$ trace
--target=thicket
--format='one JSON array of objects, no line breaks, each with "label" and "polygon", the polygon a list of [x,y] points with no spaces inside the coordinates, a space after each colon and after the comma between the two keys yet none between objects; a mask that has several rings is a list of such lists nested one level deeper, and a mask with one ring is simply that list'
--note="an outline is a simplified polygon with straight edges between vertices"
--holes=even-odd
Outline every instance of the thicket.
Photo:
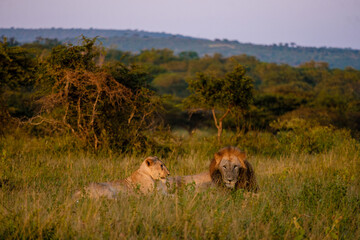
[{"label": "thicket", "polygon": [[[353,136],[358,137],[360,127],[359,123],[360,111],[360,72],[350,67],[343,70],[330,68],[326,62],[307,62],[295,67],[284,64],[264,63],[251,56],[242,55],[226,58],[218,54],[201,58],[183,59],[179,56],[169,54],[169,50],[145,50],[138,54],[111,50],[119,55],[115,58],[108,57],[107,59],[124,59],[130,63],[137,63],[147,68],[154,77],[153,85],[163,94],[169,94],[173,97],[173,101],[180,104],[182,100],[190,95],[189,84],[195,79],[197,73],[215,76],[224,76],[233,70],[235,66],[239,64],[245,67],[247,77],[253,78],[254,86],[253,101],[248,111],[244,111],[241,118],[233,112],[225,125],[230,126],[234,129],[259,130],[266,130],[275,131],[269,124],[279,119],[286,121],[296,117],[307,120],[314,120],[323,126],[333,126],[337,128],[343,128],[350,129]],[[212,124],[205,122],[208,127]],[[143,55],[148,57],[144,61]],[[208,112],[202,114],[210,116]]]},{"label": "thicket", "polygon": [[[29,68],[27,64],[22,62],[26,49],[19,47],[9,47],[6,42],[2,43],[2,64],[10,67],[2,69],[3,78],[1,87],[3,104],[2,115],[7,116],[11,119],[17,118],[22,124],[34,134],[40,136],[50,136],[56,134],[70,134],[86,145],[96,150],[101,146],[126,150],[130,146],[136,146],[141,149],[149,143],[145,131],[158,127],[158,116],[162,110],[161,98],[150,88],[148,83],[151,78],[149,74],[134,65],[129,66],[119,63],[103,63],[102,50],[101,46],[96,44],[96,39],[84,39],[80,45],[59,45],[53,48],[49,54],[42,59],[35,57],[30,59],[34,67]],[[28,83],[28,89],[24,98],[16,99],[17,95],[22,97],[21,92],[16,92],[18,85],[21,87]],[[30,102],[28,111],[23,111],[25,101]],[[4,122],[2,131],[9,130]],[[13,52],[20,52],[17,56]],[[10,101],[14,97],[17,101]],[[32,71],[35,67],[36,71]]]},{"label": "thicket", "polygon": [[[167,130],[186,129],[190,135],[200,128],[213,129],[214,123],[221,135],[222,130],[235,132],[238,137],[255,131],[274,136],[278,141],[286,143],[299,141],[299,133],[309,133],[309,129],[321,129],[314,135],[339,131],[349,132],[353,138],[358,138],[360,130],[360,72],[350,67],[343,70],[329,68],[328,63],[311,61],[294,67],[284,64],[264,63],[253,57],[242,55],[226,58],[218,54],[201,58],[194,52],[183,52],[176,55],[169,49],[158,50],[154,49],[133,53],[103,48],[96,39],[83,38],[81,43],[76,45],[68,44],[62,45],[58,42],[47,39],[39,39],[34,43],[21,46],[9,43],[5,38],[0,44],[0,59],[1,129],[2,133],[12,131],[19,126],[34,135],[41,136],[59,134],[71,134],[86,145],[95,149],[107,147],[125,150],[132,148],[141,149],[158,146],[168,148],[168,140],[175,137]],[[298,121],[302,127],[282,127]],[[199,89],[206,92],[199,99]],[[322,151],[309,149],[308,152]],[[241,93],[240,89],[249,89]],[[218,115],[220,119],[212,118]]]}]

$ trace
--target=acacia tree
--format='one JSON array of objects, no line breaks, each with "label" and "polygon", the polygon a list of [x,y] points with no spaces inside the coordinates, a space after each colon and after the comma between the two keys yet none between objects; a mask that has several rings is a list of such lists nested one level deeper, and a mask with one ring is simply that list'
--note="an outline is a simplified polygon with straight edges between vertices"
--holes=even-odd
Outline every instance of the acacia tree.
[{"label": "acacia tree", "polygon": [[[221,136],[223,129],[223,122],[224,120],[232,110],[246,110],[253,99],[253,81],[249,76],[245,76],[246,72],[245,68],[238,64],[234,69],[223,77],[218,77],[211,74],[198,73],[196,79],[189,81],[189,88],[191,95],[186,100],[187,105],[197,109],[204,109],[211,110],[215,125],[218,131],[217,134],[219,144],[221,141]],[[215,116],[217,113],[221,113],[220,117]]]},{"label": "acacia tree", "polygon": [[42,71],[37,82],[38,90],[38,98],[37,102],[39,113],[29,121],[34,125],[45,125],[50,131],[69,132],[78,139],[95,149],[101,146],[109,146],[125,149],[132,146],[140,146],[146,139],[145,131],[154,128],[157,123],[157,116],[162,107],[161,100],[151,89],[147,88],[147,82],[150,81],[149,76],[135,66],[127,66],[119,64],[100,66],[96,61],[100,54],[100,49],[95,44],[96,39],[90,40],[84,38],[83,44],[78,46],[70,45],[61,45],[53,49],[50,55],[42,64]]}]

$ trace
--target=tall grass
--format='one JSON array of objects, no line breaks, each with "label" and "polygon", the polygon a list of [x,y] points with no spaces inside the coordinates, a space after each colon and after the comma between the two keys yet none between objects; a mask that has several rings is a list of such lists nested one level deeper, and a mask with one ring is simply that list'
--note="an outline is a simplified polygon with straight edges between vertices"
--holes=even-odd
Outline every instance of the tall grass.
[{"label": "tall grass", "polygon": [[[53,138],[34,138],[17,134],[3,138],[0,145],[0,239],[48,239],[52,238],[65,239],[73,238],[88,239],[254,239],[360,239],[360,231],[358,225],[360,218],[360,163],[357,143],[351,140],[345,144],[337,144],[319,153],[285,152],[269,153],[271,146],[278,146],[276,140],[269,135],[261,133],[251,133],[240,138],[230,135],[224,138],[224,144],[244,146],[248,153],[248,159],[254,166],[260,187],[260,194],[251,194],[240,190],[233,192],[216,189],[210,189],[200,192],[190,185],[183,189],[178,189],[171,197],[155,193],[148,195],[134,195],[122,194],[115,200],[102,199],[98,200],[84,198],[75,203],[71,198],[72,192],[90,182],[104,182],[126,177],[139,166],[143,158],[151,154],[160,154],[173,175],[192,174],[207,170],[208,164],[212,156],[220,147],[212,137],[201,132],[173,145],[166,153],[161,152],[131,155],[123,155],[109,150],[95,154],[79,148],[72,140],[65,137]],[[263,147],[255,148],[251,143],[259,145]]]}]

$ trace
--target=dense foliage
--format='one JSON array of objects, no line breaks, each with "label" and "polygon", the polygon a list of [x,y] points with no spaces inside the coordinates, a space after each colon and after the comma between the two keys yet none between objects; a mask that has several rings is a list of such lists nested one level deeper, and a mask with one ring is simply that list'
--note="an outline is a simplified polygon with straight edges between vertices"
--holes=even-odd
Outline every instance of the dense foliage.
[{"label": "dense foliage", "polygon": [[[241,112],[248,109],[253,97],[253,80],[245,75],[246,72],[243,66],[237,65],[234,69],[223,77],[218,77],[208,74],[198,73],[196,79],[189,81],[189,89],[192,94],[185,100],[192,110],[191,106],[197,111],[204,109],[211,110],[216,128],[218,129],[218,141],[221,142],[221,136],[223,128],[223,121],[230,112]],[[218,110],[222,110],[221,117],[219,118],[215,115]]]},{"label": "dense foliage", "polygon": [[[218,54],[199,58],[195,52],[183,52],[176,56],[170,49],[158,50],[144,50],[137,54],[115,50],[106,50],[96,43],[97,39],[83,39],[82,43],[75,45],[60,45],[55,41],[40,39],[33,43],[14,47],[5,40],[1,44],[1,92],[3,130],[8,128],[4,127],[11,119],[23,123],[25,118],[38,127],[33,127],[31,131],[40,135],[51,132],[70,132],[89,145],[99,148],[100,144],[125,147],[132,144],[144,146],[150,141],[145,136],[153,133],[154,128],[161,127],[163,123],[171,129],[184,128],[191,132],[197,128],[213,126],[212,119],[215,114],[231,114],[223,119],[225,129],[231,129],[239,132],[252,130],[279,131],[292,131],[292,129],[278,129],[274,127],[273,121],[286,123],[295,119],[302,119],[311,123],[315,126],[326,126],[337,129],[349,129],[353,136],[358,136],[360,128],[360,71],[349,67],[343,70],[330,68],[327,63],[311,61],[296,67],[283,64],[265,63],[251,56],[242,55],[226,58]],[[194,109],[203,110],[194,114]],[[219,121],[215,125],[219,128]]]},{"label": "dense foliage", "polygon": [[[161,99],[148,86],[150,75],[135,66],[126,66],[120,63],[108,64],[104,65],[100,47],[95,45],[96,39],[91,40],[84,38],[81,45],[59,45],[53,48],[49,54],[42,59],[34,58],[29,60],[33,61],[38,60],[36,73],[23,62],[23,58],[17,57],[16,52],[27,53],[26,49],[19,47],[9,48],[4,42],[1,46],[4,50],[2,63],[4,67],[2,71],[2,87],[3,115],[21,118],[27,118],[33,132],[38,135],[46,135],[70,133],[86,145],[97,149],[101,146],[114,147],[125,150],[128,146],[135,145],[140,149],[147,144],[146,138],[143,132],[154,128],[162,108]],[[28,115],[17,116],[12,109],[23,108],[21,93],[17,93],[20,98],[16,102],[11,102],[6,98],[10,91],[15,91],[17,86],[23,86],[25,81],[29,86],[28,100],[32,102],[33,108],[28,110],[32,113]]]},{"label": "dense foliage", "polygon": [[[269,124],[277,119],[288,121],[294,118],[299,118],[314,121],[324,126],[331,126],[350,129],[354,136],[358,136],[359,131],[360,95],[360,72],[350,67],[343,70],[330,68],[327,63],[310,61],[297,67],[293,67],[285,64],[264,63],[251,56],[242,55],[226,58],[218,54],[201,58],[185,59],[178,56],[169,54],[169,50],[147,50],[137,54],[112,50],[111,55],[106,57],[107,60],[118,60],[143,65],[154,76],[153,85],[161,94],[169,94],[173,96],[173,102],[179,102],[190,94],[188,85],[197,78],[208,78],[212,76],[216,78],[222,78],[233,70],[236,65],[240,64],[246,68],[246,76],[252,78],[254,82],[254,99],[248,110],[243,112],[244,118],[234,115],[227,120],[235,129],[242,125],[246,131],[250,129],[275,130]],[[200,123],[207,126],[212,125],[201,118]],[[179,123],[180,125],[187,120],[183,118]],[[144,62],[144,56],[151,56]],[[178,120],[182,116],[179,109]],[[199,101],[198,108],[202,107]],[[179,107],[176,103],[173,107]]]}]

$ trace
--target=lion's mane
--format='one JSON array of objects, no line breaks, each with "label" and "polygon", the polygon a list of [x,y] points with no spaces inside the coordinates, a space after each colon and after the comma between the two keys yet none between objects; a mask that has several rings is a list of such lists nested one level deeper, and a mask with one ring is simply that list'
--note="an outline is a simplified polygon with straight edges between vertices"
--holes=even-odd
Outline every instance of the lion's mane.
[{"label": "lion's mane", "polygon": [[224,185],[219,167],[219,161],[216,161],[216,158],[220,158],[225,155],[232,155],[237,157],[240,162],[241,167],[239,173],[236,184],[235,185],[235,189],[244,189],[248,191],[257,192],[259,189],[256,179],[254,170],[251,164],[246,160],[246,156],[244,152],[237,148],[232,146],[228,146],[230,147],[225,147],[219,150],[215,155],[210,164],[209,168],[209,172],[213,183],[217,185],[224,186]]}]

